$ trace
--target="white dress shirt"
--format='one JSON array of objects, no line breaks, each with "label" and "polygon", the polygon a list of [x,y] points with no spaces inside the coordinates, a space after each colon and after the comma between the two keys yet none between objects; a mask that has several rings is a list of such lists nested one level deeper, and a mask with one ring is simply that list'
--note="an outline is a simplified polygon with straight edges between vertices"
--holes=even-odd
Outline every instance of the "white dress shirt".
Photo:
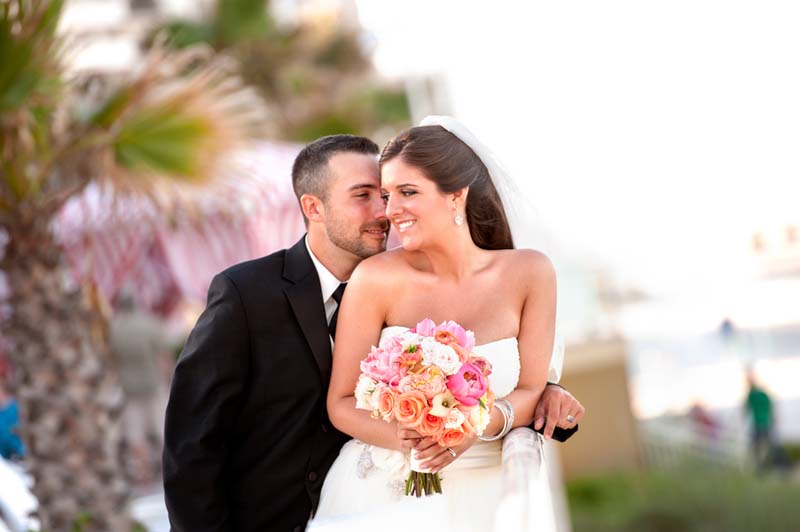
[{"label": "white dress shirt", "polygon": [[321,288],[321,295],[324,303],[327,323],[330,323],[331,318],[338,305],[332,296],[335,291],[342,282],[337,279],[316,257],[312,251],[308,243],[308,238],[306,235],[305,244],[319,277]]}]

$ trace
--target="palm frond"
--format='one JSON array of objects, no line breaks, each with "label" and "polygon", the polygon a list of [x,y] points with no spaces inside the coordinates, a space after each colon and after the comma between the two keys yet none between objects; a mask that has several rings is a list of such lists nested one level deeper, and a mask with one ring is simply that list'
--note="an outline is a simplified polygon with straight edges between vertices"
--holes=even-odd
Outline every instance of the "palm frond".
[{"label": "palm frond", "polygon": [[52,93],[52,88],[57,87],[60,74],[58,47],[60,42],[55,35],[55,29],[63,7],[64,0],[10,0],[4,3],[0,12],[0,99],[0,113],[18,110],[29,99],[38,95]]},{"label": "palm frond", "polygon": [[191,48],[177,52],[156,48],[151,53],[141,74],[129,85],[120,89],[108,105],[93,120],[99,125],[106,125],[111,133],[110,148],[112,153],[107,174],[121,189],[143,191],[168,178],[173,182],[204,183],[219,175],[228,153],[258,135],[264,123],[263,105],[257,95],[241,83],[235,74],[232,62],[221,56],[212,56],[208,48]]},{"label": "palm frond", "polygon": [[0,175],[0,212],[7,213],[42,186],[36,163],[50,148],[51,132],[50,123],[61,96],[61,63],[62,41],[54,34],[64,4],[64,0],[5,0],[0,3],[0,99],[0,160],[2,164]]}]

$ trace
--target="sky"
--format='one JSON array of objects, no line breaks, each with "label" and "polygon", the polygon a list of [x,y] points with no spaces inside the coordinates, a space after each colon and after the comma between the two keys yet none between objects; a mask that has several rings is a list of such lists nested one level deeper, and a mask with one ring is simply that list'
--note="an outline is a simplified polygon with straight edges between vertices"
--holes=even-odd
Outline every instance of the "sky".
[{"label": "sky", "polygon": [[800,196],[800,31],[800,5],[789,2],[634,1],[512,2],[465,2],[408,0],[402,3],[358,1],[359,18],[371,35],[376,66],[387,77],[432,76],[442,81],[450,98],[451,112],[463,121],[506,162],[533,201],[555,238],[582,261],[610,266],[617,274],[654,293],[717,287],[722,290],[747,274],[752,232],[800,222],[797,200]]}]

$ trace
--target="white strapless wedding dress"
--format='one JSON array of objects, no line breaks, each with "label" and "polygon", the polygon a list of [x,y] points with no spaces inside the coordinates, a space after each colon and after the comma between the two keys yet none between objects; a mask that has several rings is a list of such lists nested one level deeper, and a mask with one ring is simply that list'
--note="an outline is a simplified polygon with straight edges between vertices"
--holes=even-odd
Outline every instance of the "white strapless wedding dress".
[{"label": "white strapless wedding dress", "polygon": [[[528,429],[518,429],[505,439],[513,437],[518,441],[477,442],[441,472],[443,494],[419,498],[404,496],[405,481],[409,471],[407,454],[365,444],[357,440],[351,440],[345,444],[325,479],[318,510],[307,530],[315,532],[396,530],[406,532],[410,529],[462,532],[522,531],[555,532],[555,520],[546,471],[541,460],[541,438]],[[506,338],[475,347],[473,351],[491,361],[493,372],[488,379],[497,397],[504,397],[517,387],[520,369],[520,359],[516,338]],[[382,330],[381,337],[402,332],[406,327],[391,326]],[[524,456],[521,461],[513,459],[516,455]],[[537,456],[534,463],[532,449]]]}]

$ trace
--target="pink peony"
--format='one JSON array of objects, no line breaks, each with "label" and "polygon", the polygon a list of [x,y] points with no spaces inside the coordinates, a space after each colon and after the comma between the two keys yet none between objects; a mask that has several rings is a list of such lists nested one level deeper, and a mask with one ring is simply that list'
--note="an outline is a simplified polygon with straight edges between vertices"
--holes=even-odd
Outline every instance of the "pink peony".
[{"label": "pink peony", "polygon": [[390,353],[384,349],[373,346],[367,358],[361,361],[360,366],[361,372],[367,375],[376,381],[388,384],[393,380],[397,373],[392,367],[390,357]]},{"label": "pink peony", "polygon": [[457,323],[453,321],[442,322],[437,328],[437,331],[445,331],[451,334],[456,338],[459,345],[467,351],[471,351],[475,347],[474,332],[466,330]]},{"label": "pink peony", "polygon": [[426,318],[417,324],[413,331],[422,336],[430,337],[434,336],[436,329],[435,321],[434,323],[430,318]]},{"label": "pink peony", "polygon": [[475,406],[486,391],[487,387],[487,381],[480,369],[470,363],[464,363],[457,373],[447,378],[447,387],[456,399],[460,403],[466,406]]},{"label": "pink peony", "polygon": [[490,362],[484,357],[476,355],[473,355],[469,358],[468,362],[478,368],[484,376],[488,377],[492,372],[492,366]]}]

